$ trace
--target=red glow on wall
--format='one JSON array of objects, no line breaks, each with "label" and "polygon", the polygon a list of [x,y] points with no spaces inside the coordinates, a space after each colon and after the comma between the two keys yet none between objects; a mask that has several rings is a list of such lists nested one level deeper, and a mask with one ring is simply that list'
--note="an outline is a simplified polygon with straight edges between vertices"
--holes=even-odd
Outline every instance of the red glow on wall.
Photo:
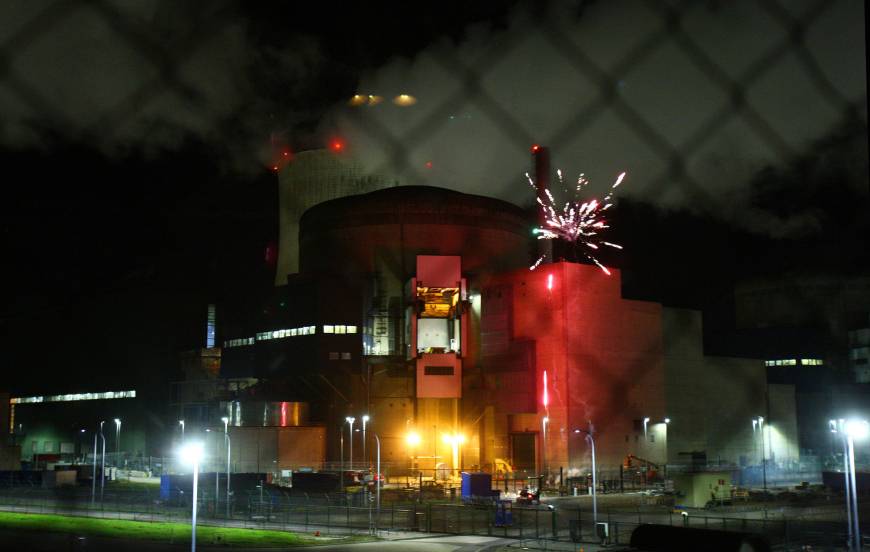
[{"label": "red glow on wall", "polygon": [[543,392],[542,401],[545,408],[547,408],[549,403],[548,389],[547,378],[547,372],[545,369],[543,372]]},{"label": "red glow on wall", "polygon": [[549,274],[547,278],[547,287],[548,291],[552,291],[553,287],[553,275]]},{"label": "red glow on wall", "polygon": [[287,403],[282,401],[281,406],[281,425],[282,427],[286,427],[287,423]]}]

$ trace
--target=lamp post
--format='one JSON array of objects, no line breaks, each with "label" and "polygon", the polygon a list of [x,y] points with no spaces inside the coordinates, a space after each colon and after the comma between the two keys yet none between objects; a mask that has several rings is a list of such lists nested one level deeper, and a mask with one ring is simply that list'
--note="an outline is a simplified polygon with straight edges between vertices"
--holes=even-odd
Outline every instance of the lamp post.
[{"label": "lamp post", "polygon": [[760,435],[761,447],[761,460],[763,480],[763,488],[766,493],[767,488],[766,485],[766,467],[765,448],[763,427],[764,419],[762,416],[758,416],[752,419],[753,430],[754,434],[757,428]]},{"label": "lamp post", "polygon": [[363,458],[366,469],[370,469],[370,463],[367,456],[366,451],[367,446],[366,433],[366,429],[367,423],[371,418],[366,414],[361,417],[362,423],[362,434],[363,444],[362,442],[363,450]]},{"label": "lamp post", "polygon": [[91,502],[93,507],[95,501],[96,479],[96,470],[97,448],[97,437],[98,435],[95,431],[94,436],[93,463],[92,491],[92,500]]},{"label": "lamp post", "polygon": [[228,425],[229,417],[221,417],[224,424],[225,433],[224,431],[226,450],[226,503],[226,510],[227,514],[226,516],[229,520],[230,514],[230,461],[231,441],[228,432]]},{"label": "lamp post", "polygon": [[866,420],[853,420],[845,422],[845,431],[848,448],[848,456],[850,476],[852,512],[851,518],[852,528],[853,550],[861,550],[861,540],[858,510],[854,454],[854,439],[865,439],[870,433],[870,426]]},{"label": "lamp post", "polygon": [[103,426],[106,421],[100,421],[100,430],[99,430],[101,441],[102,446],[101,459],[101,503],[103,500],[104,495],[105,477],[105,452],[106,442],[105,437],[103,433]]},{"label": "lamp post", "polygon": [[455,434],[447,434],[443,436],[443,440],[452,447],[452,456],[453,468],[458,474],[461,469],[460,454],[460,445],[465,442],[465,436],[456,432]]},{"label": "lamp post", "polygon": [[344,474],[344,446],[343,429],[343,425],[342,425],[339,432],[340,436],[340,485],[343,492],[345,489],[343,482]]},{"label": "lamp post", "polygon": [[181,427],[181,434],[182,442],[184,441],[185,435],[185,421],[183,420],[179,420],[178,423]]},{"label": "lamp post", "polygon": [[547,480],[549,479],[549,472],[547,468],[547,428],[549,421],[549,416],[544,416],[542,419],[542,447],[541,454],[542,458],[541,467],[544,473]]},{"label": "lamp post", "polygon": [[667,480],[667,465],[669,456],[668,453],[668,439],[669,425],[672,420],[668,417],[664,417],[663,421],[665,425],[664,440],[664,460],[665,472],[664,476]]},{"label": "lamp post", "polygon": [[355,417],[349,416],[345,418],[349,425],[349,469],[353,471],[353,425],[355,421]]},{"label": "lamp post", "polygon": [[192,443],[183,446],[180,452],[181,457],[183,461],[193,464],[194,469],[193,474],[192,503],[192,518],[191,525],[192,529],[191,544],[191,552],[195,552],[196,548],[196,531],[197,509],[198,476],[199,472],[199,463],[202,459],[203,455],[203,447],[201,443]]},{"label": "lamp post", "polygon": [[377,513],[375,523],[375,533],[377,536],[377,531],[380,515],[380,489],[381,485],[380,450],[380,442],[379,437],[376,433],[375,436],[377,449],[376,458],[376,474],[375,478],[376,484],[376,509]]},{"label": "lamp post", "polygon": [[414,468],[414,461],[415,457],[412,453],[412,449],[418,446],[421,442],[421,438],[419,434],[415,431],[411,431],[406,434],[405,439],[408,448],[408,452],[410,463],[411,470]]},{"label": "lamp post", "polygon": [[851,546],[853,541],[852,532],[852,514],[851,491],[851,481],[849,475],[850,471],[849,466],[848,443],[845,432],[845,419],[829,420],[829,426],[831,432],[840,436],[843,448],[843,459],[844,465],[843,469],[844,477],[844,484],[847,518],[847,546]]},{"label": "lamp post", "polygon": [[591,445],[592,472],[592,487],[593,509],[593,522],[597,524],[597,486],[596,461],[595,446],[591,423],[590,421],[588,430],[579,428],[574,430],[575,433],[585,433],[587,442]]},{"label": "lamp post", "polygon": [[115,462],[116,468],[119,464],[120,442],[121,420],[118,418],[114,418],[114,422],[116,426],[116,455]]}]

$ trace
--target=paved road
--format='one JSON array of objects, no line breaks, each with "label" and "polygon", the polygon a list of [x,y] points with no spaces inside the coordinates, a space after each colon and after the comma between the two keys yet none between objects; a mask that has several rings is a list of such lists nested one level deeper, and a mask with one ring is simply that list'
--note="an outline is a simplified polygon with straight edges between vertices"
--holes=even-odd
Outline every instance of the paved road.
[{"label": "paved road", "polygon": [[[134,540],[128,541],[118,539],[89,537],[85,538],[65,534],[0,531],[0,550],[26,550],[36,552],[62,551],[77,552],[116,552],[120,550],[127,552],[173,552],[189,549],[189,541],[170,544]],[[515,541],[490,537],[470,536],[431,537],[352,544],[335,543],[318,546],[313,549],[319,552],[365,552],[380,551],[398,552],[402,551],[419,552],[483,552],[487,550],[497,549]],[[198,545],[197,550],[204,552],[228,551],[239,552],[265,552],[290,549],[286,548],[233,548]]]}]

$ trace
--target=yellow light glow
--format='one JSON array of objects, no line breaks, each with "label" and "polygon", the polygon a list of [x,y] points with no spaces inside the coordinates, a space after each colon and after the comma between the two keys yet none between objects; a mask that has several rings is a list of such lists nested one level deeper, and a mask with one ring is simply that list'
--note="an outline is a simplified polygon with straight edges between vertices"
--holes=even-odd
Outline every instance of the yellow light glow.
[{"label": "yellow light glow", "polygon": [[446,444],[455,445],[464,443],[466,439],[463,434],[445,434],[441,436],[443,440]]},{"label": "yellow light glow", "polygon": [[408,432],[405,437],[406,443],[410,446],[418,446],[421,442],[421,438],[419,434],[415,432]]},{"label": "yellow light glow", "polygon": [[368,98],[368,105],[371,106],[377,105],[383,101],[383,97],[381,96],[373,95],[369,95]]},{"label": "yellow light glow", "polygon": [[409,106],[413,105],[417,103],[417,99],[413,96],[406,94],[400,94],[393,99],[393,103],[399,106]]},{"label": "yellow light glow", "polygon": [[355,107],[359,106],[364,105],[369,102],[369,96],[365,95],[357,94],[352,96],[348,102],[349,105]]}]

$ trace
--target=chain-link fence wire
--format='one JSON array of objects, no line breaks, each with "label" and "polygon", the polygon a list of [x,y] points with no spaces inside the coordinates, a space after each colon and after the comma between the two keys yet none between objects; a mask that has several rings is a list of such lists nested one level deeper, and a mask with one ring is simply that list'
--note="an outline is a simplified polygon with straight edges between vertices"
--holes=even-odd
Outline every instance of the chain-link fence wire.
[{"label": "chain-link fence wire", "polygon": [[[795,59],[823,105],[839,114],[839,119],[854,122],[866,134],[866,98],[849,98],[830,78],[806,41],[808,34],[838,2],[819,0],[798,13],[776,0],[760,0],[756,2],[783,37],[757,53],[737,76],[723,68],[684,26],[684,19],[699,7],[697,2],[657,2],[650,0],[642,4],[658,19],[653,31],[638,40],[617,62],[604,66],[585,52],[562,26],[546,26],[542,17],[529,32],[536,32],[569,62],[574,76],[595,84],[598,96],[574,112],[564,114],[564,124],[547,136],[538,136],[483,84],[488,75],[520,42],[504,36],[492,42],[471,62],[444,48],[435,59],[446,73],[453,76],[460,87],[408,130],[400,134],[372,119],[361,120],[358,129],[388,154],[390,165],[374,172],[400,171],[412,176],[420,170],[413,160],[413,149],[442,128],[449,115],[473,103],[506,139],[525,149],[534,142],[556,146],[583,134],[608,110],[629,130],[636,140],[667,165],[667,170],[648,181],[643,193],[651,197],[664,194],[665,186],[677,186],[699,212],[715,216],[721,202],[686,168],[717,131],[737,118],[750,129],[754,137],[786,164],[798,153],[784,134],[747,97],[757,83],[791,57]],[[247,107],[231,114],[210,112],[209,102],[200,101],[202,93],[179,77],[184,65],[207,44],[209,37],[234,24],[236,15],[231,11],[212,13],[181,43],[173,43],[171,49],[160,40],[159,34],[107,1],[93,0],[88,2],[54,1],[6,35],[0,46],[0,84],[19,102],[35,112],[51,115],[61,129],[77,128],[51,94],[34,86],[13,62],[84,9],[114,31],[118,38],[152,66],[152,77],[135,85],[124,98],[118,101],[79,134],[82,140],[102,142],[148,108],[153,97],[163,94],[175,94],[192,113],[219,121],[217,131],[248,115]],[[666,45],[676,47],[712,85],[730,99],[695,128],[678,144],[661,133],[647,115],[618,92],[621,80],[650,62],[651,55]],[[794,302],[815,313],[828,312],[820,299],[797,285],[787,288]],[[614,381],[609,398],[617,403],[627,381]],[[643,374],[651,369],[648,365],[637,365],[631,373]],[[756,383],[748,379],[737,384],[749,388]],[[722,413],[726,416],[743,416],[747,413]]]},{"label": "chain-link fence wire", "polygon": [[[509,501],[442,502],[382,501],[379,508],[374,496],[367,493],[308,495],[273,487],[237,490],[228,501],[222,495],[216,500],[207,481],[203,481],[197,495],[198,524],[325,533],[368,533],[376,529],[380,531],[474,535],[573,542],[600,542],[595,523],[607,523],[610,543],[628,544],[632,530],[643,524],[673,525],[761,534],[775,544],[836,544],[845,541],[845,512],[842,504],[817,503],[809,516],[806,508],[791,513],[779,508],[735,511],[730,513],[694,509],[688,514],[663,506],[629,506],[618,508],[600,508],[595,519],[588,503],[579,507],[558,502],[537,506],[521,506]],[[140,488],[93,490],[87,487],[30,488],[22,487],[0,487],[0,510],[10,512],[53,514],[146,522],[191,523],[192,497],[190,491]]]}]

